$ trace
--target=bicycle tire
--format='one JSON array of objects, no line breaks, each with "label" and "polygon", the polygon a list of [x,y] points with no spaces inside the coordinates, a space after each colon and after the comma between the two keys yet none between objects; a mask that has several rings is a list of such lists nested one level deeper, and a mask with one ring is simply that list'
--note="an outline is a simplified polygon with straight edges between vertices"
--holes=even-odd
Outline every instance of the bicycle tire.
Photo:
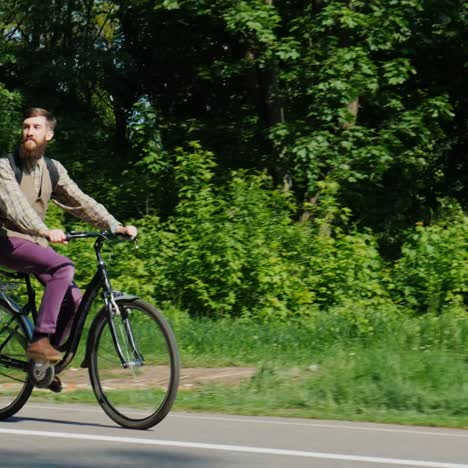
[{"label": "bicycle tire", "polygon": [[[131,429],[147,429],[156,425],[166,417],[175,400],[179,383],[180,363],[178,351],[174,335],[168,323],[160,311],[147,302],[138,299],[118,301],[119,308],[129,316],[137,349],[144,350],[145,362],[141,367],[124,368],[121,364],[111,338],[107,309],[103,308],[98,314],[90,333],[90,358],[88,370],[92,387],[98,402],[106,414],[119,425]],[[154,405],[150,409],[143,411],[142,403]],[[115,315],[114,322],[118,327],[123,321]],[[142,373],[151,374],[151,379],[145,380],[141,377]],[[157,379],[165,382],[161,391],[161,384],[157,384]],[[125,377],[119,381],[116,375],[120,373]],[[162,367],[166,376],[161,380]]]},{"label": "bicycle tire", "polygon": [[21,370],[6,366],[2,364],[2,359],[15,359],[20,361],[24,361],[26,367],[28,361],[26,354],[26,349],[29,338],[27,327],[21,317],[4,302],[0,302],[0,409],[0,420],[8,418],[17,413],[25,404],[28,400],[34,387],[30,380],[26,370]]}]

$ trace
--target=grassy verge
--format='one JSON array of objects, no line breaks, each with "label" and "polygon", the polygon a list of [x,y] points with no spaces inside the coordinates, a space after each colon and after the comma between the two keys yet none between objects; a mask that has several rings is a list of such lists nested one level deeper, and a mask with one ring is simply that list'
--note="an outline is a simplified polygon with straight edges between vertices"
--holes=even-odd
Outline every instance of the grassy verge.
[{"label": "grassy verge", "polygon": [[[268,325],[228,320],[224,321],[192,320],[174,315],[172,321],[178,340],[184,366],[198,366],[255,365],[258,371],[253,379],[235,386],[209,384],[192,390],[180,390],[175,409],[193,411],[212,411],[229,413],[358,420],[457,427],[468,427],[468,317],[461,315],[410,317],[396,317],[380,316],[376,313],[364,328],[343,318],[329,314],[315,317],[306,323],[272,324]],[[56,395],[40,393],[35,398],[63,401],[96,402],[90,392],[81,391]]]}]

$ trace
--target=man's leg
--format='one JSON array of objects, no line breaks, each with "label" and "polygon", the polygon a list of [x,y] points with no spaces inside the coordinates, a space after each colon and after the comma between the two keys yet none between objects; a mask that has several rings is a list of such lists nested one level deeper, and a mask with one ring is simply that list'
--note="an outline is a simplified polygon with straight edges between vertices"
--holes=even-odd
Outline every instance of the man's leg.
[{"label": "man's leg", "polygon": [[[61,306],[68,290],[71,285],[74,274],[74,265],[70,260],[54,251],[51,247],[45,248],[27,240],[16,238],[0,238],[0,263],[17,271],[33,274],[42,279],[45,289],[38,315],[35,333],[36,337],[43,338],[53,334],[56,330],[57,322]],[[46,344],[43,339],[34,349],[43,345],[47,348],[47,352],[51,354],[48,338]],[[57,352],[54,358],[58,358]]]},{"label": "man's leg", "polygon": [[51,344],[56,347],[63,345],[70,334],[74,319],[83,295],[80,290],[73,281],[72,283],[68,288],[61,305],[55,333],[50,338]]}]

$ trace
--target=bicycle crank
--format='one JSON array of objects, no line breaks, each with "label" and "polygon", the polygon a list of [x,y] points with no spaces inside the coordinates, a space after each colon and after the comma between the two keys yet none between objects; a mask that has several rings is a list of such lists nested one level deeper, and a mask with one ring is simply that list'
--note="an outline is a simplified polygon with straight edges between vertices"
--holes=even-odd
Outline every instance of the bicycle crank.
[{"label": "bicycle crank", "polygon": [[54,365],[47,361],[30,360],[29,365],[28,373],[31,381],[34,385],[39,388],[48,388],[51,384],[54,379],[55,373],[55,369]]}]

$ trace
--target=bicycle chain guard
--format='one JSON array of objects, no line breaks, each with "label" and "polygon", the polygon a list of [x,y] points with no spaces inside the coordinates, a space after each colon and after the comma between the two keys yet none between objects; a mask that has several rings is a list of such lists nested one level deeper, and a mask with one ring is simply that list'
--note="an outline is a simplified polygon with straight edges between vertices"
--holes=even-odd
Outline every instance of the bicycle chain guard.
[{"label": "bicycle chain guard", "polygon": [[31,381],[36,387],[41,388],[48,388],[51,384],[54,378],[55,374],[55,367],[50,362],[46,361],[30,360],[29,365],[28,373]]}]

